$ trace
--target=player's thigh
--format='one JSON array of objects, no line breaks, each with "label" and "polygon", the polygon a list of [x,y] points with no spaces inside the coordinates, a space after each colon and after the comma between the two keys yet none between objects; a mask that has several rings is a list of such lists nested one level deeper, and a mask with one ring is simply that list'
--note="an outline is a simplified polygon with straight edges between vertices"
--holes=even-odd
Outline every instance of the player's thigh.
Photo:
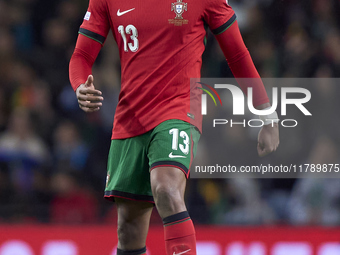
[{"label": "player's thigh", "polygon": [[151,185],[155,203],[159,213],[162,218],[172,215],[179,212],[186,211],[184,200],[184,195],[186,184],[186,178],[183,172],[177,168],[173,167],[157,167],[152,170],[150,175],[151,181]]},{"label": "player's thigh", "polygon": [[118,216],[118,225],[123,224],[127,222],[130,224],[134,224],[139,227],[143,229],[145,227],[149,225],[149,222],[152,211],[154,206],[153,204],[148,202],[134,201],[121,198],[115,198]]},{"label": "player's thigh", "polygon": [[154,197],[157,196],[157,193],[165,192],[169,192],[170,194],[168,195],[175,197],[179,196],[183,198],[186,184],[186,178],[183,172],[177,168],[173,167],[156,167],[150,172],[151,185]]}]

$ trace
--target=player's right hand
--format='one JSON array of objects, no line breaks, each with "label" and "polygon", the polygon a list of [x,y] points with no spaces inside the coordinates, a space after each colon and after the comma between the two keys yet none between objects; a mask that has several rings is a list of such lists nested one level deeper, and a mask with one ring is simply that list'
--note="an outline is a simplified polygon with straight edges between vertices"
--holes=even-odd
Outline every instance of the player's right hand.
[{"label": "player's right hand", "polygon": [[101,91],[95,89],[93,82],[94,80],[92,75],[89,75],[87,81],[79,86],[76,91],[76,94],[78,101],[79,106],[83,111],[88,112],[94,112],[99,110],[102,105],[103,98],[102,95],[101,97],[102,93]]}]

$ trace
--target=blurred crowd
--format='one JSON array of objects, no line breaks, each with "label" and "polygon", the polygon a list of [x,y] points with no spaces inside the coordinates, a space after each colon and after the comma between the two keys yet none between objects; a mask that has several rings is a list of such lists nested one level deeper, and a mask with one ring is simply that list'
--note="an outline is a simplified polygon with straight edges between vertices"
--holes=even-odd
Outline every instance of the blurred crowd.
[{"label": "blurred crowd", "polygon": [[[113,205],[102,198],[106,175],[106,163],[110,142],[112,123],[120,87],[120,69],[118,52],[113,37],[109,36],[95,64],[93,71],[96,87],[102,91],[105,99],[101,111],[91,114],[84,114],[79,108],[68,78],[68,63],[74,48],[78,31],[88,4],[88,0],[0,0],[0,223],[28,223],[45,222],[70,224],[115,222],[115,211]],[[325,78],[338,77],[340,72],[340,1],[333,0],[229,0],[236,13],[245,42],[262,77],[304,77]],[[191,179],[188,183],[186,198],[190,214],[196,223],[209,224],[307,224],[340,225],[340,179],[250,179]],[[340,104],[336,96],[340,94],[338,84],[326,83],[311,87],[312,95],[318,95],[318,101],[310,105],[317,118],[298,127],[282,133],[280,150],[268,159],[272,164],[313,162],[340,163],[340,137],[339,121],[328,122],[336,117]],[[222,134],[228,142],[226,147],[222,149],[231,164],[242,161],[246,165],[258,162],[256,151],[256,136],[246,129],[233,128]],[[203,56],[202,77],[232,77],[231,73],[214,37],[209,33],[207,49]],[[211,147],[203,134],[196,160],[206,163],[213,159],[213,153],[208,154]],[[156,215],[152,223],[160,223]]]}]

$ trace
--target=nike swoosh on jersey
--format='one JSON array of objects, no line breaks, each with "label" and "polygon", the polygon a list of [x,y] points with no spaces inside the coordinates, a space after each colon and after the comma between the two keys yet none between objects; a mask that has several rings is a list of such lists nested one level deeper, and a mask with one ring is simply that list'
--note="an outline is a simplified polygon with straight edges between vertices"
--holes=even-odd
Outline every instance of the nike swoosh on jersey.
[{"label": "nike swoosh on jersey", "polygon": [[120,12],[120,9],[118,9],[117,14],[117,16],[121,16],[129,12],[134,10],[136,8],[133,8],[122,12]]},{"label": "nike swoosh on jersey", "polygon": [[[186,158],[186,156],[178,155],[173,155],[172,152],[169,154],[169,158]],[[180,254],[181,254],[181,253],[180,252]],[[176,253],[176,255],[177,255],[177,254]]]},{"label": "nike swoosh on jersey", "polygon": [[188,249],[188,250],[178,253],[175,253],[174,251],[173,255],[180,255],[188,252],[192,249]]}]

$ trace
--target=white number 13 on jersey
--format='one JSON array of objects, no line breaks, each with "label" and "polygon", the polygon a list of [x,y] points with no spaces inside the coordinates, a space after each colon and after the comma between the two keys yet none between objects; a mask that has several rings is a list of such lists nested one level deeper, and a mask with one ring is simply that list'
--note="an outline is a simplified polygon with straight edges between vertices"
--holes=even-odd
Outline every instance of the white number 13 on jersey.
[{"label": "white number 13 on jersey", "polygon": [[[130,51],[135,52],[137,51],[139,47],[138,34],[136,27],[130,24],[131,25],[126,26],[126,27],[124,31],[124,26],[120,25],[118,28],[118,32],[121,34],[124,44],[124,51],[127,52],[129,47]],[[127,40],[126,35],[130,35],[130,37],[133,42],[134,43],[127,43]]]}]

